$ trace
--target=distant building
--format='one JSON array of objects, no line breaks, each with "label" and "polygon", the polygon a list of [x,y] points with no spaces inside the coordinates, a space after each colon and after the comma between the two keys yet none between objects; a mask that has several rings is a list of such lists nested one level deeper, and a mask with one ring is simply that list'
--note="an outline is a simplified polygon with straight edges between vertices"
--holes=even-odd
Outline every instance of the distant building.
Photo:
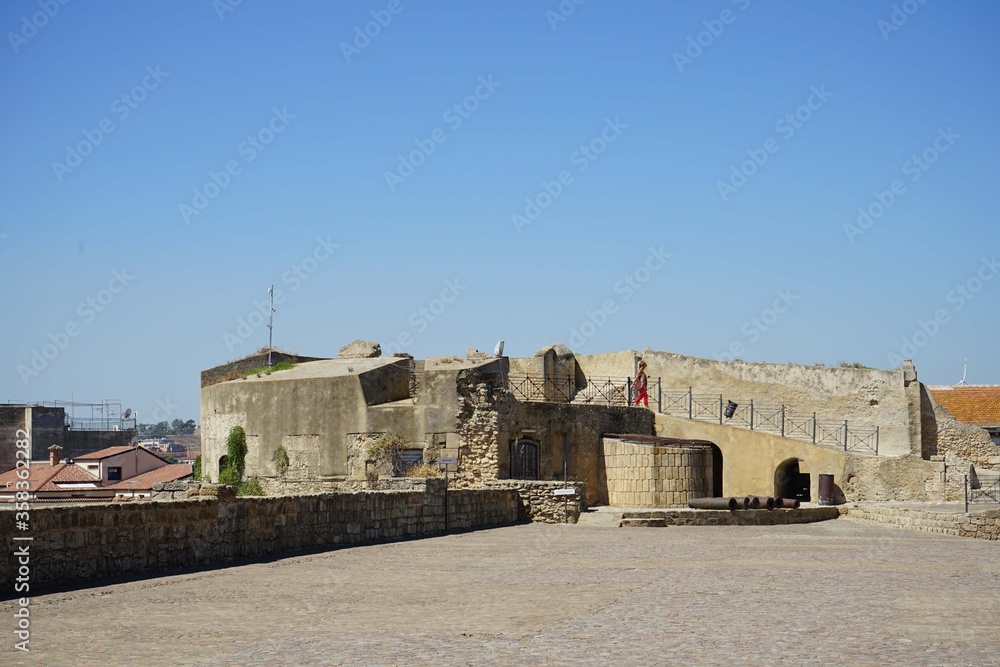
[{"label": "distant building", "polygon": [[[50,461],[33,461],[29,468],[29,478],[22,481],[16,468],[0,474],[0,502],[13,502],[18,491],[28,491],[30,501],[65,502],[151,497],[153,483],[173,481],[190,477],[192,473],[191,465],[170,463],[141,447],[118,446],[104,449],[69,460],[61,459],[61,446],[53,445],[49,447]],[[17,483],[27,481],[27,488],[19,488]]]},{"label": "distant building", "polygon": [[54,444],[61,446],[63,458],[70,458],[86,452],[111,446],[129,444],[135,433],[135,418],[124,419],[120,402],[108,400],[102,403],[81,403],[58,401],[47,403],[16,403],[0,404],[0,471],[12,468],[15,464],[16,440],[24,438],[18,433],[26,433],[31,443],[31,460],[44,460],[47,455],[47,448]]}]

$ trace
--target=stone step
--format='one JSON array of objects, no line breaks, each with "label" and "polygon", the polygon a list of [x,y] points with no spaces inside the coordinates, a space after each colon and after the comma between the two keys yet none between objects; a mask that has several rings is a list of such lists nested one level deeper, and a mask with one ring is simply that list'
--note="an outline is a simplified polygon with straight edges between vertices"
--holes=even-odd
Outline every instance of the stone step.
[{"label": "stone step", "polygon": [[614,512],[600,511],[591,510],[580,514],[577,525],[581,525],[593,527],[620,527],[622,520],[622,514]]},{"label": "stone step", "polygon": [[642,528],[663,527],[667,526],[665,518],[657,518],[647,517],[637,518],[624,518],[621,522],[621,527],[624,528],[637,527]]}]

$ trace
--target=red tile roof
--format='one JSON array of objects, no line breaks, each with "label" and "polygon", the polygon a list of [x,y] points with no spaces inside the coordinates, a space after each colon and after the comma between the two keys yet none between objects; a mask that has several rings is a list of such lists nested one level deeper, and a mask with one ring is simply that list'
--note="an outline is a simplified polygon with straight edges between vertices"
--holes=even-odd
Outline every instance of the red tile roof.
[{"label": "red tile roof", "polygon": [[957,421],[982,426],[1000,426],[1000,385],[966,385],[947,387],[929,387],[931,392],[940,405],[955,417]]},{"label": "red tile roof", "polygon": [[170,464],[117,483],[106,488],[117,490],[151,490],[154,483],[174,481],[192,475],[192,467],[187,464]]},{"label": "red tile roof", "polygon": [[98,460],[131,451],[135,448],[125,445],[127,446],[120,446],[110,447],[90,453],[75,457],[74,460]]},{"label": "red tile roof", "polygon": [[[101,481],[95,476],[76,465],[63,463],[52,466],[47,463],[32,462],[29,469],[29,486],[27,490],[32,492],[43,491],[57,491],[61,490],[57,483],[80,483],[91,482],[99,486]],[[0,491],[11,491],[15,489],[16,482],[21,480],[17,475],[17,468],[0,474]]]}]

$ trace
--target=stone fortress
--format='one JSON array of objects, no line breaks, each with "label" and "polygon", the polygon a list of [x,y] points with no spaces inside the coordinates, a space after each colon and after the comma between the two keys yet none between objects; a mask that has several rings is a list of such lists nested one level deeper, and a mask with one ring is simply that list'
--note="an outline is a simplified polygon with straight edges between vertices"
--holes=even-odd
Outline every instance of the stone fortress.
[{"label": "stone fortress", "polygon": [[[32,590],[180,568],[202,568],[295,552],[531,522],[631,527],[687,525],[771,525],[847,518],[967,537],[1000,540],[1000,509],[996,508],[1000,451],[986,430],[956,421],[921,383],[911,362],[896,370],[714,361],[649,350],[578,356],[563,345],[548,346],[529,358],[490,356],[471,349],[464,357],[382,357],[378,344],[357,341],[332,360],[274,353],[283,370],[262,371],[268,355],[252,356],[202,372],[202,475],[218,482],[231,427],[241,425],[247,436],[246,473],[257,478],[267,495],[236,497],[236,489],[202,481],[155,484],[153,501],[31,508]],[[702,497],[775,496],[814,503],[822,499],[825,480],[828,506],[774,511],[687,510],[687,501]],[[963,499],[966,476],[978,479],[991,502],[971,513],[935,503]],[[648,364],[650,406],[634,406],[632,381],[640,359]],[[0,560],[0,585],[11,591],[19,567],[14,559]],[[0,540],[12,544],[19,533],[15,520],[0,521]],[[371,453],[390,440],[398,457],[388,462]],[[399,476],[417,462],[425,466],[420,476]]]},{"label": "stone fortress", "polygon": [[[819,475],[832,475],[837,502],[961,500],[970,465],[988,482],[1000,471],[1000,451],[985,430],[959,423],[937,404],[909,361],[897,370],[716,361],[651,350],[577,356],[563,344],[543,348],[530,358],[493,357],[471,349],[465,357],[436,357],[418,361],[406,354],[382,358],[379,345],[356,340],[333,359],[281,357],[298,364],[291,369],[244,378],[229,364],[202,373],[203,474],[217,480],[229,429],[240,424],[248,435],[247,475],[256,475],[270,495],[370,488],[373,462],[365,459],[372,442],[389,433],[406,441],[405,459],[435,464],[441,458],[458,461],[448,465],[452,488],[561,486],[564,480],[581,487],[583,504],[634,507],[683,507],[692,496],[752,495],[792,497],[815,502],[819,496]],[[650,408],[632,406],[631,380],[641,359],[648,364]],[[289,465],[279,469],[274,453],[282,447]],[[261,366],[258,359],[238,363]]]}]

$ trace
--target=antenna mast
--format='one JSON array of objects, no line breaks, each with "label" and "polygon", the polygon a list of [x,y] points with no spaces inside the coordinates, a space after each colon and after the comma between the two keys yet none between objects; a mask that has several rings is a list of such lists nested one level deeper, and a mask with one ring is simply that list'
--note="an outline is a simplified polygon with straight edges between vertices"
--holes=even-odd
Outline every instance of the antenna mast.
[{"label": "antenna mast", "polygon": [[272,364],[273,334],[273,314],[275,311],[274,304],[273,285],[272,283],[268,291],[270,298],[270,304],[269,321],[268,325],[269,331],[268,360],[268,366],[269,368]]}]

